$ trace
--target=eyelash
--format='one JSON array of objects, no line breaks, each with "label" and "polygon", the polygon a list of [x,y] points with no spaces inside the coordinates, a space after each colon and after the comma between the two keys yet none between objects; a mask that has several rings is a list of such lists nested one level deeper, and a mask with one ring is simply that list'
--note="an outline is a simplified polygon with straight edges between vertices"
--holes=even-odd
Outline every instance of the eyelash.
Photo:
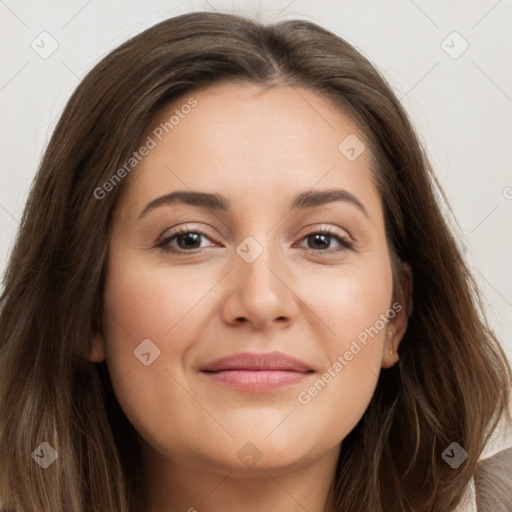
[{"label": "eyelash", "polygon": [[[186,226],[177,230],[159,242],[156,247],[166,253],[174,253],[180,255],[196,254],[202,251],[201,248],[189,251],[187,250],[173,248],[169,245],[171,241],[180,235],[193,233],[211,239],[211,237],[206,233],[197,229],[190,229]],[[335,239],[342,247],[335,250],[330,249],[318,250],[306,248],[306,251],[316,254],[335,254],[341,251],[349,250],[353,250],[354,244],[353,242],[346,238],[341,236],[337,231],[329,227],[326,227],[317,231],[312,231],[301,238],[301,241],[310,236],[318,234],[327,235]]]}]

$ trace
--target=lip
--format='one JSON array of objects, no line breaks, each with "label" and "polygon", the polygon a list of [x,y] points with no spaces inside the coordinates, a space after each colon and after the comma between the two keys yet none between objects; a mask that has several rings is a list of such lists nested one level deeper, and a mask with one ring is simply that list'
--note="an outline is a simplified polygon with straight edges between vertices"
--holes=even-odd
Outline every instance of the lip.
[{"label": "lip", "polygon": [[202,374],[215,383],[242,391],[251,392],[270,392],[301,383],[315,371],[309,365],[291,356],[277,351],[263,354],[249,353],[239,353],[215,360],[199,368]]}]

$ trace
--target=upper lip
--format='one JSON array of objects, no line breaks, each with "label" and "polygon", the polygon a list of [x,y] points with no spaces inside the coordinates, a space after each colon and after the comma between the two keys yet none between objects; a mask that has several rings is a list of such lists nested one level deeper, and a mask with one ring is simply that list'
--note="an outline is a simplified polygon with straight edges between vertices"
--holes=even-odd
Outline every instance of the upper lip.
[{"label": "upper lip", "polygon": [[291,371],[307,373],[314,370],[305,363],[293,357],[280,352],[275,351],[267,353],[239,353],[218,359],[208,363],[201,367],[201,371],[214,372],[233,370],[260,371]]}]

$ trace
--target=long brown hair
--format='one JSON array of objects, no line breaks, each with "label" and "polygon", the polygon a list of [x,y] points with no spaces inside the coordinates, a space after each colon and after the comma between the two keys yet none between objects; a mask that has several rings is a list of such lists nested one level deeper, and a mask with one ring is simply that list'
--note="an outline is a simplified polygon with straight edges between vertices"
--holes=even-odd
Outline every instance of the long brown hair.
[{"label": "long brown hair", "polygon": [[[120,408],[113,393],[106,364],[89,362],[90,332],[102,311],[103,274],[113,210],[129,176],[99,198],[96,191],[131,157],[154,113],[174,98],[222,80],[265,85],[277,83],[314,90],[327,97],[362,129],[372,156],[372,172],[382,199],[388,241],[394,260],[410,264],[414,277],[413,310],[400,350],[400,364],[381,373],[375,394],[364,416],[343,443],[333,490],[336,511],[452,511],[475,470],[480,454],[501,417],[508,411],[511,375],[509,365],[484,316],[478,291],[439,207],[440,188],[406,114],[388,85],[368,60],[342,38],[310,22],[295,20],[266,25],[232,14],[196,12],[163,21],[116,48],[91,70],[71,97],[52,136],[34,182],[4,280],[0,318],[0,497],[5,511],[68,511],[137,512],[144,509],[144,491],[140,477],[140,454],[136,447],[137,435]],[[440,455],[454,441],[467,451],[468,459],[455,471]],[[45,470],[30,456],[46,441],[59,457]],[[397,295],[403,278],[399,264],[394,266]]]}]

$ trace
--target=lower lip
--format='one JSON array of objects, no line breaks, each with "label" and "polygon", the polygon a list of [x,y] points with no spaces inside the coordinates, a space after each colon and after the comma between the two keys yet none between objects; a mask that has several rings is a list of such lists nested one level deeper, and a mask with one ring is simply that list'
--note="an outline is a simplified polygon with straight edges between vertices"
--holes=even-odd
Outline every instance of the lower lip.
[{"label": "lower lip", "polygon": [[245,370],[227,370],[215,372],[201,372],[215,383],[242,391],[251,392],[269,392],[277,390],[301,383],[313,372],[306,372],[270,370],[261,370],[257,371]]}]

